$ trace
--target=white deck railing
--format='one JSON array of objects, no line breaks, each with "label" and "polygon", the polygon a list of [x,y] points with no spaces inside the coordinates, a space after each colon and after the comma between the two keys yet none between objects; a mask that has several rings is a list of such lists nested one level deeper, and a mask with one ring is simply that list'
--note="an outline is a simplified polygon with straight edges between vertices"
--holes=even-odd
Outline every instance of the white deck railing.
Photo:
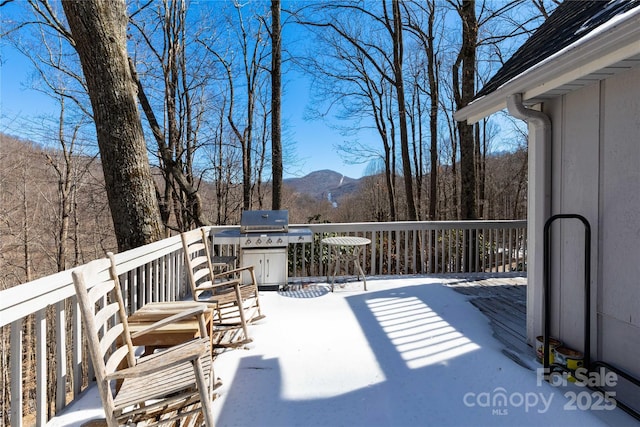
[{"label": "white deck railing", "polygon": [[[3,399],[1,420],[5,421],[9,412],[11,426],[41,425],[65,407],[85,388],[92,376],[82,338],[82,330],[70,269],[62,272],[0,291],[0,325],[2,329],[2,364],[9,364],[9,383],[2,375],[2,388],[10,394],[10,404]],[[458,221],[446,222],[347,223],[300,225],[312,229],[314,238],[312,243],[289,245],[289,279],[293,281],[326,276],[329,264],[329,248],[321,242],[322,238],[334,235],[349,235],[367,237],[373,242],[363,249],[362,264],[365,275],[449,274],[459,272],[505,272],[526,270],[526,221]],[[126,302],[132,312],[148,302],[178,300],[188,296],[183,265],[183,255],[180,237],[176,236],[116,255]],[[238,245],[214,245],[216,252],[222,255],[238,255]],[[50,377],[55,378],[55,402],[52,408],[47,393]],[[220,231],[235,227],[209,227],[210,236]],[[343,274],[354,274],[347,265]],[[9,349],[5,345],[5,336],[9,336]],[[29,397],[24,398],[27,388]]]}]

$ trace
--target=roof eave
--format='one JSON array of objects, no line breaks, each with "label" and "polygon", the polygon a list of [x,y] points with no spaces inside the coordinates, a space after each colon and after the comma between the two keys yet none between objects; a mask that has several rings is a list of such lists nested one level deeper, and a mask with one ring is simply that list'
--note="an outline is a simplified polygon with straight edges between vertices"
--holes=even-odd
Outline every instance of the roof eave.
[{"label": "roof eave", "polygon": [[537,103],[536,97],[623,60],[631,57],[640,54],[640,8],[636,8],[626,19],[596,37],[582,39],[539,64],[507,82],[496,90],[485,96],[474,101],[454,114],[454,118],[458,121],[465,121],[469,124],[473,124],[488,116],[505,108],[507,97],[515,93],[522,93],[524,102],[530,104]]}]

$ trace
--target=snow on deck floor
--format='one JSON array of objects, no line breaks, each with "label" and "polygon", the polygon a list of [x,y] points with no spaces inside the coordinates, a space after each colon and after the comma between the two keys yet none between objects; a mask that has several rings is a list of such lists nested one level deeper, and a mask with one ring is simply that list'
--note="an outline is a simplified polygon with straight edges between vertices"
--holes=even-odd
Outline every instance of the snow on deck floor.
[{"label": "snow on deck floor", "polygon": [[[254,341],[245,349],[228,350],[215,358],[215,374],[224,381],[213,404],[217,426],[445,426],[544,425],[555,426],[640,425],[637,421],[619,409],[607,410],[612,404],[600,401],[589,391],[571,384],[567,387],[554,387],[538,379],[535,370],[525,369],[501,353],[503,346],[493,337],[489,321],[461,294],[443,285],[442,279],[430,278],[396,279],[390,280],[368,280],[368,292],[362,291],[362,282],[352,282],[332,293],[322,284],[288,292],[261,292],[261,303],[267,317],[250,328]],[[81,421],[63,416],[52,420],[51,425],[79,425]],[[572,401],[567,397],[572,392],[581,399]],[[580,410],[586,406],[597,408],[593,410]]]}]

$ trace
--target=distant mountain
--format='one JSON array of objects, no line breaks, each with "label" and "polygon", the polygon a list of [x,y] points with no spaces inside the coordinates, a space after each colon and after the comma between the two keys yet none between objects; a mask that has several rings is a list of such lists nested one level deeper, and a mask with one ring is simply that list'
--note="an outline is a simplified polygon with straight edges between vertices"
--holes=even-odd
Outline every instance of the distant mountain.
[{"label": "distant mountain", "polygon": [[290,187],[296,192],[307,194],[319,200],[323,199],[333,202],[338,202],[344,195],[353,193],[357,190],[361,180],[347,177],[337,172],[330,170],[321,170],[315,171],[301,178],[289,178],[284,180],[284,184]]}]

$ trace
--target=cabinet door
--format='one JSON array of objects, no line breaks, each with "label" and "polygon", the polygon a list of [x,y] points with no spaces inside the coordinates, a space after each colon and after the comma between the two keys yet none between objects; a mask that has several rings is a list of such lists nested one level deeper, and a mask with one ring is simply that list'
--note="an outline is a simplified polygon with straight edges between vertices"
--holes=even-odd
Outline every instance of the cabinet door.
[{"label": "cabinet door", "polygon": [[286,250],[271,250],[265,252],[264,265],[264,284],[270,284],[283,285],[287,284],[288,274],[287,254]]},{"label": "cabinet door", "polygon": [[[254,265],[254,273],[256,277],[257,284],[260,285],[264,283],[264,266],[265,254],[261,251],[245,251],[242,255],[242,266]],[[251,283],[252,278],[249,272],[244,271],[242,274],[242,283],[245,284]]]},{"label": "cabinet door", "polygon": [[[287,252],[286,248],[275,248],[271,249],[259,249],[245,250],[242,254],[242,258],[241,265],[246,266],[253,265],[258,285],[276,285],[280,286],[286,284],[288,279],[288,267]],[[243,272],[242,281],[243,285],[251,282],[250,274]]]}]

